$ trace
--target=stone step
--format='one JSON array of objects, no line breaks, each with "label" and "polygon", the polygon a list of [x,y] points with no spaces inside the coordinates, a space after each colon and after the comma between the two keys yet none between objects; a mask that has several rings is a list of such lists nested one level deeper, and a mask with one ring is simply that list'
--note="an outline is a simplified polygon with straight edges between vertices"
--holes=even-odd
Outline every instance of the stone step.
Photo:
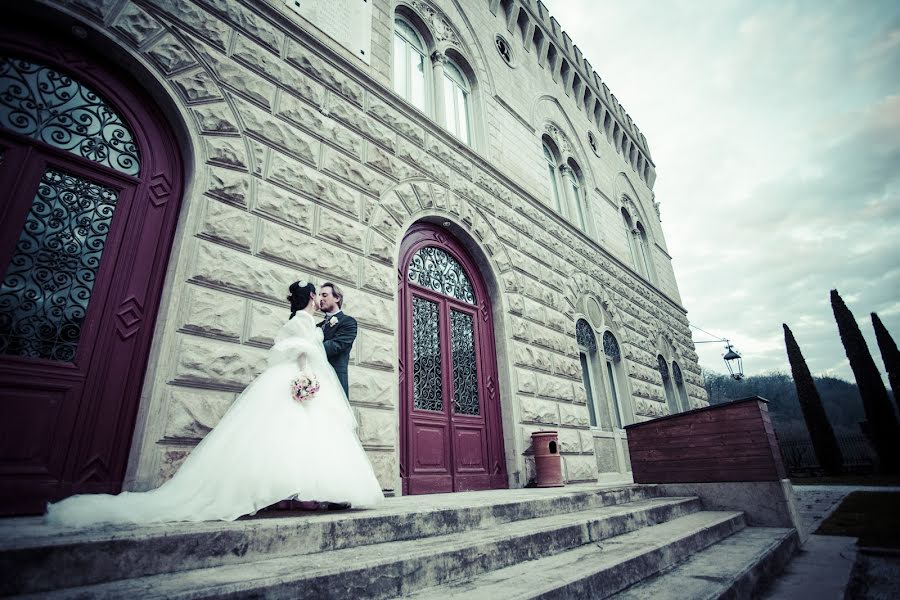
[{"label": "stone step", "polygon": [[126,578],[237,564],[283,556],[316,553],[364,545],[450,534],[517,521],[626,503],[659,496],[658,487],[629,485],[612,488],[575,486],[559,489],[523,489],[389,498],[380,509],[334,513],[309,512],[225,522],[179,523],[150,526],[103,526],[88,530],[48,527],[37,518],[0,521],[0,574],[0,596],[44,591],[114,581]]},{"label": "stone step", "polygon": [[[564,598],[605,598],[672,566],[694,553],[711,546],[746,527],[742,512],[704,512],[687,515],[658,525],[643,528],[597,543],[591,543],[539,559],[488,572],[473,578],[460,578],[452,582],[424,590],[411,596],[411,600],[432,600],[494,598],[509,600]],[[689,594],[679,599],[693,599]]]},{"label": "stone step", "polygon": [[129,579],[91,586],[58,590],[41,594],[41,598],[288,598],[318,600],[356,598],[379,599],[410,593],[457,578],[474,576],[524,561],[536,559],[697,512],[701,506],[697,498],[655,498],[575,512],[515,521],[451,534],[361,546],[312,554],[307,554]]},{"label": "stone step", "polygon": [[799,537],[796,529],[749,527],[696,554],[669,571],[639,583],[612,597],[615,600],[679,600],[689,598],[695,600],[741,599],[756,598],[785,567],[799,548]]}]

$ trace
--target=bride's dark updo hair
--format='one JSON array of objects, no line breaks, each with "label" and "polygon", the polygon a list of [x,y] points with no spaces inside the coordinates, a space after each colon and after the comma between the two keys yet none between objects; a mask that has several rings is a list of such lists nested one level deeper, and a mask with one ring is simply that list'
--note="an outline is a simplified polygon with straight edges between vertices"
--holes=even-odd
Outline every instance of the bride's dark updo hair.
[{"label": "bride's dark updo hair", "polygon": [[290,303],[290,318],[293,318],[297,312],[304,309],[308,305],[311,300],[310,295],[315,293],[316,289],[314,283],[303,281],[296,281],[289,286],[289,295],[287,298]]}]

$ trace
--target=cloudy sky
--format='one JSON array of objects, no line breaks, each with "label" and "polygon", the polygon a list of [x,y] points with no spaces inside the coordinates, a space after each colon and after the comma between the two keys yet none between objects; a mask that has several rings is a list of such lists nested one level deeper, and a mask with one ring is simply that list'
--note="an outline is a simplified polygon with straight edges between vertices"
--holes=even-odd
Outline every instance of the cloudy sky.
[{"label": "cloudy sky", "polygon": [[[557,18],[647,137],[658,174],[655,191],[684,303],[692,324],[732,340],[743,355],[747,374],[788,369],[781,323],[791,326],[812,371],[852,379],[829,304],[829,289],[837,288],[860,323],[878,365],[883,368],[868,314],[875,310],[900,343],[900,1],[870,1],[594,0],[544,0],[551,14]],[[724,372],[720,344],[697,345],[703,368]],[[695,332],[694,341],[710,338]]]}]

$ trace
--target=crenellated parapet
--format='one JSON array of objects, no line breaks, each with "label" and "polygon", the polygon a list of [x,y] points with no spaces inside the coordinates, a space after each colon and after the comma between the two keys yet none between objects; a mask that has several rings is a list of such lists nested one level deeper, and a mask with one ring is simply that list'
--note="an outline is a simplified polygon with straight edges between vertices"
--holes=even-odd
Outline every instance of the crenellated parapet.
[{"label": "crenellated parapet", "polygon": [[590,64],[540,0],[488,0],[489,8],[495,16],[502,16],[506,19],[507,29],[524,48],[526,52],[533,55],[540,65],[549,71],[553,80],[562,86],[565,93],[607,139],[620,155],[652,190],[657,173],[645,137]]}]

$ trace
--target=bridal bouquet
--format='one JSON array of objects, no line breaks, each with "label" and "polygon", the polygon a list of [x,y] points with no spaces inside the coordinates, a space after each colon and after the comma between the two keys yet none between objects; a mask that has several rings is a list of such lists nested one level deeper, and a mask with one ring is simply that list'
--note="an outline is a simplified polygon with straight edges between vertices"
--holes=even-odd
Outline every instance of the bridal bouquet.
[{"label": "bridal bouquet", "polygon": [[298,402],[303,402],[313,397],[320,389],[319,382],[315,374],[310,373],[303,373],[291,382],[291,394],[293,399]]}]

